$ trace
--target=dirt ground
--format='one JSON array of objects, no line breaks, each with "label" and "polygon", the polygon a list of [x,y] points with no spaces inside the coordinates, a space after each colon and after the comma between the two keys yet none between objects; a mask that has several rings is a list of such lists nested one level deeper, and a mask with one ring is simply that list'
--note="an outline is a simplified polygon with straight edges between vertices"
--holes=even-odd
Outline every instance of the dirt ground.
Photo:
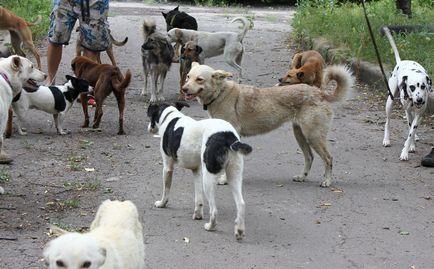
[{"label": "dirt ground", "polygon": [[[16,134],[5,142],[7,152],[15,158],[13,165],[0,167],[0,180],[7,193],[0,198],[0,268],[42,268],[42,250],[48,240],[48,226],[55,223],[67,229],[82,230],[88,227],[99,204],[106,199],[129,199],[136,204],[142,217],[146,247],[146,268],[402,268],[433,268],[434,232],[434,169],[420,167],[420,159],[428,153],[434,140],[433,119],[427,117],[419,131],[420,140],[408,163],[399,161],[399,156],[406,134],[406,125],[403,112],[397,109],[392,122],[392,147],[382,148],[385,93],[376,94],[368,87],[357,87],[344,102],[335,105],[335,116],[329,136],[330,147],[334,158],[334,180],[330,189],[319,188],[323,166],[317,155],[308,182],[296,183],[290,179],[303,168],[303,159],[288,124],[268,134],[243,139],[255,149],[245,160],[243,193],[246,204],[246,239],[237,243],[233,234],[235,206],[228,187],[219,185],[217,193],[218,223],[217,232],[206,232],[203,227],[205,220],[193,222],[193,185],[190,172],[182,169],[175,170],[173,187],[168,208],[158,209],[153,206],[160,197],[162,189],[161,171],[162,167],[158,146],[159,140],[146,132],[148,120],[146,116],[147,98],[140,95],[143,80],[140,51],[142,41],[141,24],[145,16],[155,17],[159,30],[166,30],[161,11],[168,11],[174,6],[113,3],[109,20],[113,34],[117,39],[130,38],[126,46],[113,49],[122,72],[129,68],[133,73],[133,80],[127,93],[127,107],[125,117],[125,136],[117,136],[117,110],[114,97],[110,96],[106,103],[100,131],[80,128],[83,118],[80,105],[75,105],[66,119],[65,126],[71,133],[64,136],[57,135],[50,115],[32,109],[25,124],[30,134],[23,136]],[[200,30],[213,31],[239,31],[237,23],[229,23],[235,16],[246,15],[253,19],[254,27],[245,37],[244,83],[265,86],[272,86],[288,67],[293,51],[287,47],[292,9],[217,9],[180,7],[197,18]],[[178,90],[178,64],[173,64],[166,83],[165,96],[174,101]],[[74,45],[66,46],[57,81],[63,83],[65,74],[71,74],[70,61],[74,55]],[[183,112],[198,119],[208,116],[196,102],[191,102],[191,107]],[[234,71],[218,56],[205,62],[213,67]],[[46,71],[46,50],[44,41],[41,48]]]}]

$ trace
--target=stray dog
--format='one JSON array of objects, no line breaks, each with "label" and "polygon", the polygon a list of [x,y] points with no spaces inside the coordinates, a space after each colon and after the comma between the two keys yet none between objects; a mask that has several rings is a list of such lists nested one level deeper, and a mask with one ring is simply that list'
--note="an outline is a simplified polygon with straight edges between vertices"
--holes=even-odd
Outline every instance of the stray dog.
[{"label": "stray dog", "polygon": [[24,83],[34,84],[34,81],[42,81],[46,78],[46,74],[36,69],[30,60],[20,56],[13,55],[6,58],[1,58],[0,61],[0,164],[7,164],[12,162],[12,160],[3,150],[3,138],[7,125],[9,115],[12,120],[12,114],[8,111],[11,105],[13,98],[20,93]]},{"label": "stray dog", "polygon": [[220,118],[229,121],[241,136],[251,136],[269,132],[279,127],[286,122],[293,121],[293,131],[300,148],[303,152],[305,160],[305,166],[301,175],[295,177],[294,181],[304,181],[310,171],[313,159],[312,148],[318,153],[325,165],[324,179],[321,183],[322,188],[330,186],[332,173],[332,158],[327,145],[327,136],[333,114],[331,103],[339,101],[345,97],[346,93],[354,84],[354,79],[348,69],[344,66],[330,66],[325,69],[324,78],[324,87],[332,80],[336,80],[337,86],[331,94],[328,90],[304,84],[299,84],[265,88],[257,88],[253,86],[239,84],[225,79],[232,74],[221,70],[215,70],[209,66],[193,63],[193,67],[187,76],[187,80],[183,88],[187,101],[196,98],[212,118]]},{"label": "stray dog", "polygon": [[323,71],[326,65],[324,60],[320,53],[314,50],[310,50],[304,52],[296,53],[293,58],[290,70],[278,80],[280,86],[291,84],[296,84],[303,83],[321,88],[321,86],[323,75]]},{"label": "stray dog", "polygon": [[252,150],[250,146],[241,142],[239,136],[230,123],[219,119],[208,119],[197,121],[183,114],[178,110],[189,104],[177,102],[176,108],[167,104],[153,104],[148,107],[147,115],[150,117],[149,132],[154,134],[158,131],[161,138],[160,150],[163,160],[163,178],[164,186],[161,200],[155,202],[155,206],[159,208],[166,207],[169,197],[174,167],[175,163],[182,167],[192,170],[195,180],[195,205],[193,219],[202,219],[203,213],[203,190],[209,202],[210,212],[210,220],[205,225],[205,229],[209,231],[215,230],[217,209],[215,202],[215,185],[219,176],[226,173],[228,183],[231,187],[237,210],[237,216],[235,222],[235,235],[238,240],[243,238],[245,231],[244,217],[245,213],[245,203],[242,196],[243,155],[249,154]]},{"label": "stray dog", "polygon": [[187,75],[191,68],[191,66],[193,62],[197,62],[201,64],[203,64],[200,59],[199,55],[202,51],[201,47],[197,45],[197,42],[193,41],[189,41],[185,43],[185,45],[181,48],[180,67],[180,99],[184,99],[184,95],[182,91],[182,87],[186,80]]},{"label": "stray dog", "polygon": [[58,86],[39,86],[36,91],[28,92],[25,86],[22,92],[15,97],[12,103],[13,111],[17,114],[18,120],[18,132],[22,135],[27,135],[25,129],[23,129],[21,124],[24,120],[28,109],[37,109],[48,113],[53,114],[54,121],[57,132],[61,135],[67,134],[61,127],[66,115],[74,103],[74,102],[81,93],[92,91],[92,89],[87,81],[67,75],[66,77],[67,81],[64,85]]},{"label": "stray dog", "polygon": [[432,81],[429,77],[425,69],[417,62],[408,60],[401,60],[394,40],[388,28],[383,26],[382,30],[386,35],[394,52],[396,64],[388,81],[388,85],[393,96],[389,95],[385,106],[386,114],[385,132],[384,133],[383,146],[387,147],[390,146],[390,140],[389,136],[390,132],[390,116],[392,111],[393,97],[397,95],[399,89],[400,94],[400,100],[405,111],[409,127],[409,133],[401,152],[400,159],[403,161],[408,160],[408,152],[415,152],[416,127],[418,127],[421,117],[425,111],[427,106],[428,93],[433,91],[432,86]]},{"label": "stray dog", "polygon": [[[167,73],[170,68],[174,54],[173,48],[165,35],[156,31],[155,20],[145,20],[143,26],[144,42],[141,48],[142,56],[142,61],[144,73],[144,87],[142,90],[142,95],[146,95],[149,74],[151,78],[151,95],[150,102],[152,103],[164,100],[163,92],[164,84]],[[160,87],[158,87],[158,82],[160,83]]]},{"label": "stray dog", "polygon": [[198,25],[196,19],[190,15],[184,12],[179,11],[179,6],[177,6],[177,7],[170,11],[166,13],[162,12],[162,14],[166,22],[167,26],[167,31],[168,31],[174,28],[197,30],[198,29]]},{"label": "stray dog", "polygon": [[30,50],[34,56],[37,62],[38,68],[41,69],[41,65],[40,54],[36,48],[33,43],[32,37],[32,33],[28,27],[41,23],[42,18],[39,14],[38,18],[32,23],[26,21],[12,12],[3,7],[0,6],[0,30],[9,30],[11,37],[11,44],[16,54],[25,57],[23,50],[21,48],[21,44],[24,43]]},{"label": "stray dog", "polygon": [[136,206],[130,201],[123,201],[125,202],[105,200],[97,211],[96,216],[91,224],[89,233],[68,232],[56,227],[52,227],[52,231],[60,236],[47,244],[43,251],[44,261],[49,269],[79,269],[83,268],[102,269],[138,269],[144,268],[145,248],[143,240],[143,236],[142,225],[139,220],[139,215]]},{"label": "stray dog", "polygon": [[[87,80],[94,89],[92,94],[95,98],[96,103],[96,107],[93,124],[93,128],[99,128],[99,127],[103,113],[102,109],[104,100],[112,91],[117,101],[119,112],[119,122],[118,135],[126,134],[123,127],[123,121],[125,105],[125,92],[131,80],[131,71],[128,69],[124,78],[118,67],[107,64],[99,64],[84,56],[78,56],[73,59],[71,65],[73,71],[76,77]],[[85,120],[82,127],[85,128],[89,127],[89,121],[87,93],[81,93],[80,98],[83,109]]]},{"label": "stray dog", "polygon": [[0,58],[6,58],[13,54],[12,51],[11,44],[11,40],[9,31],[4,30],[0,30]]},{"label": "stray dog", "polygon": [[241,63],[244,51],[244,47],[242,42],[250,26],[250,22],[244,17],[237,17],[231,22],[239,21],[243,24],[243,28],[241,32],[237,33],[231,32],[214,32],[214,33],[176,28],[169,30],[168,35],[172,42],[176,42],[182,45],[191,40],[197,40],[198,45],[203,49],[200,55],[201,62],[204,63],[204,59],[209,58],[223,54],[227,64],[237,70],[240,80],[242,77],[242,70]]},{"label": "stray dog", "polygon": [[[112,35],[110,31],[109,32],[109,36],[110,40],[109,45],[106,51],[107,54],[112,64],[112,65],[117,66],[116,60],[115,60],[113,52],[113,44],[120,47],[120,46],[124,46],[127,42],[128,41],[128,37],[127,37],[122,41],[117,41]],[[79,38],[77,39],[76,46],[76,56],[81,56],[83,51],[83,47],[81,46],[82,40],[82,34],[83,33],[79,32]],[[97,59],[96,59],[99,64],[101,64],[101,53],[97,51]],[[77,27],[76,31],[79,31],[79,27]]]}]

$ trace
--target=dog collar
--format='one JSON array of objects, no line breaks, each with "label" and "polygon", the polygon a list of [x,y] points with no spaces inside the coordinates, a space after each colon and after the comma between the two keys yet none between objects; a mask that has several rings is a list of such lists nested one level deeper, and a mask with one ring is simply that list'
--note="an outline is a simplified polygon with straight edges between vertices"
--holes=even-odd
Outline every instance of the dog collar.
[{"label": "dog collar", "polygon": [[0,74],[3,78],[8,84],[12,89],[12,85],[8,77],[5,73],[1,72],[0,73]]},{"label": "dog collar", "polygon": [[214,100],[210,100],[212,101],[207,104],[204,104],[203,106],[203,110],[208,110],[208,106],[212,104],[217,98],[212,99]]}]

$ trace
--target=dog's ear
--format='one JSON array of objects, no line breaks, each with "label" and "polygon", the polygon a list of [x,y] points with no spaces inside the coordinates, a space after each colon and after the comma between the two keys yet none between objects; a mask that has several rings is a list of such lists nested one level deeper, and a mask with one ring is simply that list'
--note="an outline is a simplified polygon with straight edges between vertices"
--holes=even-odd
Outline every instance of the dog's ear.
[{"label": "dog's ear", "polygon": [[104,264],[106,259],[107,254],[107,250],[105,248],[101,247],[99,250],[99,252],[98,252],[100,256],[99,259],[99,264],[98,268]]},{"label": "dog's ear", "polygon": [[180,110],[184,107],[190,107],[190,105],[189,104],[185,102],[177,101],[176,103],[175,101],[175,106],[179,112],[180,111],[182,111]]},{"label": "dog's ear", "polygon": [[427,76],[426,78],[428,85],[428,90],[429,92],[433,92],[432,81],[430,78],[430,77]]},{"label": "dog's ear", "polygon": [[200,65],[198,62],[192,62],[191,68],[192,66],[192,68]]},{"label": "dog's ear", "polygon": [[179,4],[177,7],[172,10],[178,11],[179,9]]},{"label": "dog's ear", "polygon": [[14,56],[16,57],[12,57],[11,66],[12,70],[16,72],[18,72],[20,70],[21,64],[22,66],[21,60],[19,56]]},{"label": "dog's ear", "polygon": [[302,80],[304,77],[304,72],[297,72],[296,76],[297,74],[297,79]]},{"label": "dog's ear", "polygon": [[212,78],[221,80],[220,79],[230,78],[234,75],[232,73],[222,70],[215,70],[212,74]]},{"label": "dog's ear", "polygon": [[202,51],[202,48],[200,46],[196,45],[196,50],[199,55]]}]

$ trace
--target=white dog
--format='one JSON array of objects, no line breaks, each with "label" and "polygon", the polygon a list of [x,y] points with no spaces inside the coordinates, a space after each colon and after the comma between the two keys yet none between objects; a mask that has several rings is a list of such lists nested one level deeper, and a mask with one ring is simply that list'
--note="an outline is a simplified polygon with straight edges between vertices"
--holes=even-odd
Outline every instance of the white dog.
[{"label": "white dog", "polygon": [[34,84],[34,81],[42,81],[46,78],[45,74],[34,67],[31,61],[23,57],[14,55],[7,58],[1,58],[0,61],[0,164],[12,163],[12,159],[3,151],[3,138],[8,119],[8,110],[11,105],[13,97],[20,93],[24,83]]},{"label": "white dog", "polygon": [[[390,31],[387,27],[382,27],[389,41],[394,53],[396,61],[396,65],[388,81],[388,85],[394,98],[399,90],[400,94],[400,100],[405,111],[409,126],[409,132],[400,156],[400,160],[408,160],[408,153],[415,151],[416,128],[418,127],[421,117],[426,110],[429,91],[432,92],[432,81],[427,74],[426,70],[421,65],[414,61],[405,60],[401,60],[395,43]],[[387,147],[390,146],[390,117],[392,110],[393,98],[389,96],[386,103],[386,119],[383,143],[383,146]]]},{"label": "white dog", "polygon": [[49,242],[45,248],[43,253],[45,262],[49,269],[80,269],[84,268],[93,269],[144,269],[144,248],[142,227],[136,206],[130,201],[123,201],[125,202],[105,200],[97,211],[96,216],[90,227],[90,232],[86,233],[70,233],[57,228],[55,230],[63,235]]},{"label": "white dog", "polygon": [[250,146],[239,141],[239,136],[230,123],[217,119],[208,119],[197,121],[183,114],[178,110],[189,104],[177,102],[176,108],[168,104],[150,105],[147,113],[151,121],[148,127],[149,132],[154,133],[158,131],[161,139],[160,149],[163,160],[163,193],[160,201],[155,202],[155,206],[161,208],[166,206],[169,199],[169,193],[171,185],[174,166],[176,163],[185,168],[192,170],[195,180],[195,205],[193,219],[202,219],[203,213],[203,189],[209,202],[210,214],[210,221],[204,225],[206,230],[210,231],[215,230],[217,210],[215,200],[215,186],[219,176],[226,173],[227,180],[231,187],[237,210],[237,217],[235,221],[235,235],[238,240],[243,238],[245,231],[244,217],[245,213],[245,204],[242,193],[243,155],[249,154],[252,150]]},{"label": "white dog", "polygon": [[21,135],[27,135],[21,124],[24,120],[28,109],[37,109],[52,114],[57,132],[62,135],[66,134],[62,127],[63,120],[79,95],[84,92],[89,92],[93,89],[86,80],[85,80],[66,75],[67,82],[63,85],[46,87],[47,86],[39,86],[36,91],[29,92],[25,89],[18,95],[14,99],[12,105],[14,111],[17,115],[18,119],[18,130]]},{"label": "white dog", "polygon": [[231,32],[207,32],[176,28],[171,29],[168,33],[169,38],[174,42],[176,42],[182,45],[191,40],[195,40],[202,49],[202,51],[199,55],[201,63],[204,63],[204,59],[209,58],[223,54],[226,62],[228,64],[237,70],[240,80],[242,77],[242,70],[241,63],[244,51],[244,47],[242,42],[246,34],[250,27],[250,23],[245,17],[237,17],[231,22],[239,21],[243,24],[243,28],[241,32],[237,33]]}]

